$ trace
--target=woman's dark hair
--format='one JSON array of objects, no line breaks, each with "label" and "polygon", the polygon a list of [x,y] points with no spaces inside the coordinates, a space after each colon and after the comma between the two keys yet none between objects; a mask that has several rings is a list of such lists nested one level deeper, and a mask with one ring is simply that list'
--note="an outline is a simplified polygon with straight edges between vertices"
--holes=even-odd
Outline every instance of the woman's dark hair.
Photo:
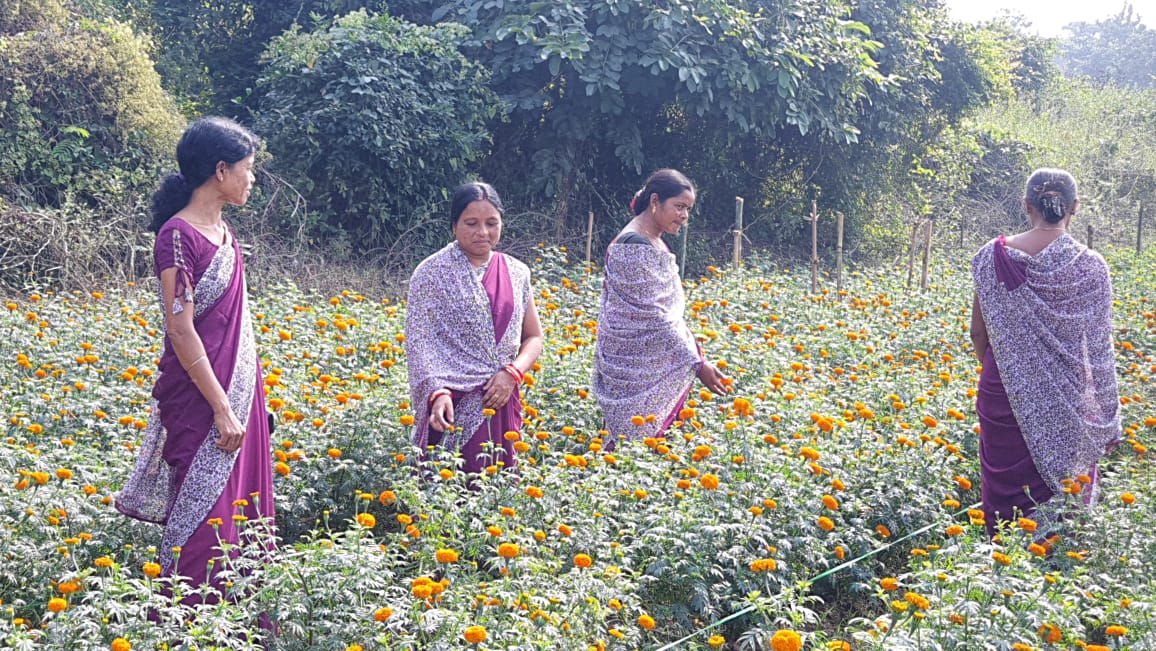
[{"label": "woman's dark hair", "polygon": [[153,195],[151,203],[152,220],[149,227],[154,232],[158,232],[165,222],[187,205],[194,191],[215,174],[218,163],[223,161],[230,166],[256,153],[262,142],[257,136],[234,121],[220,117],[207,117],[198,120],[188,127],[177,144],[176,150],[179,173],[165,176]]},{"label": "woman's dark hair", "polygon": [[451,200],[450,213],[450,220],[451,226],[456,225],[462,213],[471,203],[482,200],[487,201],[497,210],[500,216],[504,211],[501,200],[495,189],[489,184],[482,182],[471,182],[459,186],[454,192]]},{"label": "woman's dark hair", "polygon": [[649,204],[649,196],[656,193],[660,201],[665,201],[686,191],[695,192],[694,184],[682,173],[673,169],[661,169],[651,174],[641,189],[636,192],[630,203],[630,207],[633,215],[641,215],[646,209]]},{"label": "woman's dark hair", "polygon": [[1028,203],[1036,208],[1048,223],[1057,223],[1072,214],[1077,198],[1077,185],[1073,176],[1063,169],[1042,168],[1035,171],[1029,178],[1026,185],[1025,196]]}]

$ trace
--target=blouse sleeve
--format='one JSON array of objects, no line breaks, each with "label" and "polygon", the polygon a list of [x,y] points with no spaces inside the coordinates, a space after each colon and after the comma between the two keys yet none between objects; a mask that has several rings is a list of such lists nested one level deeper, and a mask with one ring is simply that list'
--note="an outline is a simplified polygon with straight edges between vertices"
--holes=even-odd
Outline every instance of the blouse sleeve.
[{"label": "blouse sleeve", "polygon": [[177,270],[172,314],[178,314],[184,311],[185,304],[193,302],[194,269],[181,229],[174,226],[170,228],[162,228],[158,235],[154,250],[154,259],[155,271],[158,279],[163,271],[173,268]]}]

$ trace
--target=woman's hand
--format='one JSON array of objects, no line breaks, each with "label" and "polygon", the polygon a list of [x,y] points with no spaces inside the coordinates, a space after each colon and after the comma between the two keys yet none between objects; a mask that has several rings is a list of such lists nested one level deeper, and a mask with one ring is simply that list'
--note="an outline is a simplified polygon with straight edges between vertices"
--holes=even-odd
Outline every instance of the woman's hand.
[{"label": "woman's hand", "polygon": [[429,423],[430,427],[439,432],[443,432],[453,427],[454,417],[454,408],[451,394],[444,394],[437,397],[431,405],[430,410]]},{"label": "woman's hand", "polygon": [[241,448],[245,430],[231,409],[226,409],[214,414],[214,422],[219,434],[215,443],[218,448],[227,452],[234,452]]},{"label": "woman's hand", "polygon": [[698,378],[707,389],[718,395],[724,395],[727,391],[726,385],[729,383],[727,378],[712,364],[704,361],[700,367],[696,374]]},{"label": "woman's hand", "polygon": [[497,410],[506,404],[509,400],[517,386],[517,382],[510,373],[503,369],[493,375],[483,386],[483,407]]}]

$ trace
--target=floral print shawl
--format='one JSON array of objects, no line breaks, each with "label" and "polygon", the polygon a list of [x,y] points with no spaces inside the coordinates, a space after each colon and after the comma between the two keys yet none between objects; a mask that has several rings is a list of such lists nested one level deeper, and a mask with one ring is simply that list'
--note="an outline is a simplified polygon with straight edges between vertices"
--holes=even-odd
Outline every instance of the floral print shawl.
[{"label": "floral print shawl", "polygon": [[489,378],[513,361],[521,347],[523,317],[532,298],[529,269],[517,259],[494,252],[490,265],[500,258],[508,271],[513,297],[513,310],[501,339],[497,341],[493,314],[486,291],[460,247],[454,241],[419,264],[410,280],[405,332],[405,340],[410,389],[415,412],[413,442],[422,450],[428,445],[428,399],[436,389],[445,388],[465,394],[456,405],[454,433],[447,432],[440,444],[455,452],[483,424],[482,387]]},{"label": "floral print shawl", "polygon": [[[622,435],[632,438],[658,435],[668,422],[670,414],[680,405],[692,385],[701,357],[697,344],[684,320],[685,298],[674,254],[646,245],[614,243],[608,249],[595,352],[593,387],[596,398],[602,408],[606,427],[614,437]],[[633,416],[642,416],[649,421],[640,426],[632,423]]]},{"label": "floral print shawl", "polygon": [[[1059,495],[1062,481],[1088,472],[1109,446],[1122,439],[1112,333],[1112,288],[1107,266],[1103,257],[1064,234],[1035,256],[1004,245],[1002,236],[980,248],[972,261],[972,272],[991,347],[1011,406],[1037,470],[1050,488]],[[1000,283],[998,276],[1012,279]]]}]

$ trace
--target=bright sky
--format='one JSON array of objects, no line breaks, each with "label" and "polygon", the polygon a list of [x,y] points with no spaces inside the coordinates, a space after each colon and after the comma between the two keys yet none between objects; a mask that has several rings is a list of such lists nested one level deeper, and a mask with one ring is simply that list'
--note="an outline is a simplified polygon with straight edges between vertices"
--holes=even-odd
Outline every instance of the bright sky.
[{"label": "bright sky", "polygon": [[[1043,36],[1062,36],[1067,34],[1062,29],[1067,24],[1077,22],[1096,22],[1118,15],[1126,0],[943,0],[954,19],[963,22],[980,21],[1002,15],[1006,9],[1024,16],[1031,22],[1033,29]],[[1130,0],[1134,16],[1138,16],[1148,29],[1156,28],[1156,0]]]}]

